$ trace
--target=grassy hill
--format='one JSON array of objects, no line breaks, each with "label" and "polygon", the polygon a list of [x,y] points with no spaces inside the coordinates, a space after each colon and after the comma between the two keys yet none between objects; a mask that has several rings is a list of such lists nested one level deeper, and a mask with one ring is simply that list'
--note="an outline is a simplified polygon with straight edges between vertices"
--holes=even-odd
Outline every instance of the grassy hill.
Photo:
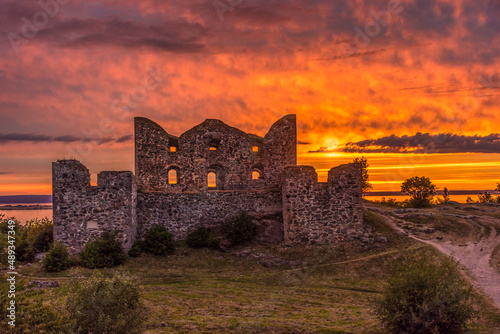
[{"label": "grassy hill", "polygon": [[[148,256],[129,259],[123,267],[102,270],[106,275],[120,269],[135,278],[142,287],[142,297],[148,309],[146,324],[146,333],[385,333],[373,312],[373,301],[380,296],[389,264],[396,258],[404,254],[423,255],[438,261],[444,256],[433,247],[396,233],[377,213],[365,211],[365,222],[379,242],[353,242],[330,247],[287,247],[279,245],[264,246],[252,244],[229,253],[206,249],[190,249],[180,243],[174,255],[163,257]],[[60,280],[61,287],[53,289],[42,297],[56,305],[62,305],[70,282],[71,269],[53,275],[45,273],[39,263],[19,269],[21,273],[34,277]],[[469,327],[470,333],[491,333],[500,326],[500,313],[484,296],[478,296],[481,300],[480,315]],[[77,275],[85,277],[92,275],[92,270],[80,269]]]}]

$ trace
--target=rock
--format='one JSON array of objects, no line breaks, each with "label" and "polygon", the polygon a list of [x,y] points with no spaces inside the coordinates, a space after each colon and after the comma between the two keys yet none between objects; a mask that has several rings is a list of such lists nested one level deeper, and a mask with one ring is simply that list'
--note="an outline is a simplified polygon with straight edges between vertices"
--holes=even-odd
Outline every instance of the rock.
[{"label": "rock", "polygon": [[387,238],[380,236],[378,236],[374,238],[374,241],[378,243],[386,243],[388,242]]},{"label": "rock", "polygon": [[418,231],[424,233],[429,233],[427,234],[433,233],[435,232],[435,228],[425,227],[423,228],[419,228]]},{"label": "rock", "polygon": [[263,261],[260,262],[262,266],[267,267],[273,267],[277,265],[274,262],[267,260]]},{"label": "rock", "polygon": [[284,235],[282,221],[281,223],[280,218],[271,219],[264,219],[256,222],[257,230],[257,241],[263,244],[269,244],[283,241],[283,237]]},{"label": "rock", "polygon": [[398,214],[413,212],[419,212],[419,210],[418,209],[410,208],[407,208],[403,209],[397,209],[393,211],[393,213]]},{"label": "rock", "polygon": [[365,247],[358,247],[353,249],[353,252],[358,253],[360,253],[368,251],[373,248],[367,246],[363,246]]},{"label": "rock", "polygon": [[220,243],[220,247],[219,245],[221,251],[225,252],[229,252],[231,249],[231,244],[228,240],[224,240]]},{"label": "rock", "polygon": [[289,266],[298,266],[302,264],[303,263],[299,260],[290,260],[292,261],[287,261],[285,264]]},{"label": "rock", "polygon": [[463,207],[462,209],[468,211],[476,211],[480,210],[479,208],[472,206],[465,206],[467,207]]},{"label": "rock", "polygon": [[36,253],[35,255],[35,259],[38,260],[44,259],[46,257],[46,253],[42,252],[43,253]]},{"label": "rock", "polygon": [[399,231],[397,231],[396,234],[400,236],[406,236],[408,235],[405,231],[401,230]]},{"label": "rock", "polygon": [[27,283],[27,287],[42,289],[45,288],[55,288],[60,286],[60,283],[57,281],[51,281],[47,280],[49,281],[31,281]]},{"label": "rock", "polygon": [[251,250],[249,249],[243,249],[243,251],[242,249],[240,253],[242,256],[246,256],[250,254],[251,252]]}]

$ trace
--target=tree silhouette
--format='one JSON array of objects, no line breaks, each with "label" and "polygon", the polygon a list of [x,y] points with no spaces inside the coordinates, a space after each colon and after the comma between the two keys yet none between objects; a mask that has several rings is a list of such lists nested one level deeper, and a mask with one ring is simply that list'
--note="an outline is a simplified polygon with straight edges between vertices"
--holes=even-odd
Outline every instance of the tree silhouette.
[{"label": "tree silhouette", "polygon": [[401,186],[401,190],[402,192],[411,196],[410,202],[413,207],[423,207],[430,206],[432,198],[435,194],[437,189],[436,185],[432,183],[430,179],[423,176],[421,177],[415,176],[411,178],[406,180],[405,180]]},{"label": "tree silhouette", "polygon": [[360,158],[355,158],[352,163],[360,163],[362,167],[362,191],[365,192],[369,192],[373,187],[371,183],[369,181],[368,167],[369,165],[366,158],[363,156]]}]

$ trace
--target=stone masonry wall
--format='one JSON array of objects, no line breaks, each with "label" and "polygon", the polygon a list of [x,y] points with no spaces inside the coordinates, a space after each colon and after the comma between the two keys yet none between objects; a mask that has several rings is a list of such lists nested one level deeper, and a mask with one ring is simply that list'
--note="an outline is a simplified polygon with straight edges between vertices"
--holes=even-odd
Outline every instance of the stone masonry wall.
[{"label": "stone masonry wall", "polygon": [[[126,250],[155,223],[165,225],[177,240],[184,239],[188,232],[199,226],[215,226],[242,211],[249,213],[258,225],[258,240],[266,243],[284,241],[289,244],[322,244],[354,239],[362,235],[362,169],[360,164],[347,164],[330,169],[327,183],[318,183],[316,171],[310,166],[297,166],[297,136],[295,115],[287,115],[274,123],[264,137],[246,133],[215,119],[209,119],[177,137],[170,135],[157,123],[142,117],[135,117],[135,176],[129,171],[99,173],[97,186],[90,186],[90,173],[84,165],[75,160],[62,160],[53,163],[53,201],[54,239],[66,244],[72,254],[81,251],[86,242],[106,230],[116,230]],[[208,175],[212,172],[216,173],[217,187],[208,187]],[[169,173],[175,169],[177,183],[169,182]],[[256,170],[261,175],[257,180],[251,176]]]},{"label": "stone masonry wall", "polygon": [[[296,115],[288,115],[274,123],[264,138],[244,132],[215,119],[208,119],[177,137],[169,135],[160,125],[146,118],[135,117],[135,149],[136,173],[139,191],[150,192],[176,192],[195,191],[202,192],[216,190],[272,189],[281,187],[284,165],[296,164]],[[208,175],[211,171],[216,174],[217,184],[214,188],[208,188]],[[174,184],[170,183],[168,173],[175,169],[178,181]],[[261,176],[257,179],[253,179],[252,174],[256,170]]]},{"label": "stone masonry wall", "polygon": [[273,190],[229,191],[216,190],[204,193],[195,192],[173,193],[138,193],[137,211],[138,235],[143,235],[154,223],[163,225],[178,239],[184,239],[188,233],[200,225],[208,227],[215,226],[242,211],[247,212],[257,223],[258,240],[265,243],[283,241],[282,202],[281,188]]},{"label": "stone masonry wall", "polygon": [[77,253],[82,250],[86,242],[106,230],[117,231],[119,239],[123,242],[125,249],[130,248],[136,237],[137,226],[135,209],[136,205],[136,187],[133,172],[102,172],[98,174],[98,186],[90,186],[90,173],[84,165],[75,160],[61,160],[53,163],[53,205],[54,239],[67,245],[71,253]]},{"label": "stone masonry wall", "polygon": [[283,186],[283,200],[284,238],[286,244],[322,244],[333,243],[345,240],[351,240],[362,236],[362,221],[363,217],[362,208],[362,169],[360,164],[348,164],[332,168],[328,174],[328,182],[319,184],[314,168],[310,166],[289,166],[285,168],[285,178]]}]

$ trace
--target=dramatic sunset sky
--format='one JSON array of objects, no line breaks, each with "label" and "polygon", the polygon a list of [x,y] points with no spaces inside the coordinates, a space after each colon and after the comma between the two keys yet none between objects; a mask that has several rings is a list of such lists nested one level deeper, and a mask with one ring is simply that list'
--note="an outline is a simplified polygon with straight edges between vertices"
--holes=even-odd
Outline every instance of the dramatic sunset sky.
[{"label": "dramatic sunset sky", "polygon": [[93,181],[100,170],[133,170],[133,116],[145,116],[159,123],[171,134],[178,135],[207,118],[217,118],[247,132],[264,135],[272,123],[285,114],[297,113],[299,164],[314,164],[322,180],[329,168],[362,155],[368,158],[374,191],[397,191],[404,179],[416,175],[429,177],[442,189],[493,189],[500,178],[500,1],[422,0],[397,1],[273,0],[197,0],[190,1],[138,0],[58,0],[1,0],[0,8],[0,195],[51,193],[51,162],[63,158],[77,158],[90,169]]}]

